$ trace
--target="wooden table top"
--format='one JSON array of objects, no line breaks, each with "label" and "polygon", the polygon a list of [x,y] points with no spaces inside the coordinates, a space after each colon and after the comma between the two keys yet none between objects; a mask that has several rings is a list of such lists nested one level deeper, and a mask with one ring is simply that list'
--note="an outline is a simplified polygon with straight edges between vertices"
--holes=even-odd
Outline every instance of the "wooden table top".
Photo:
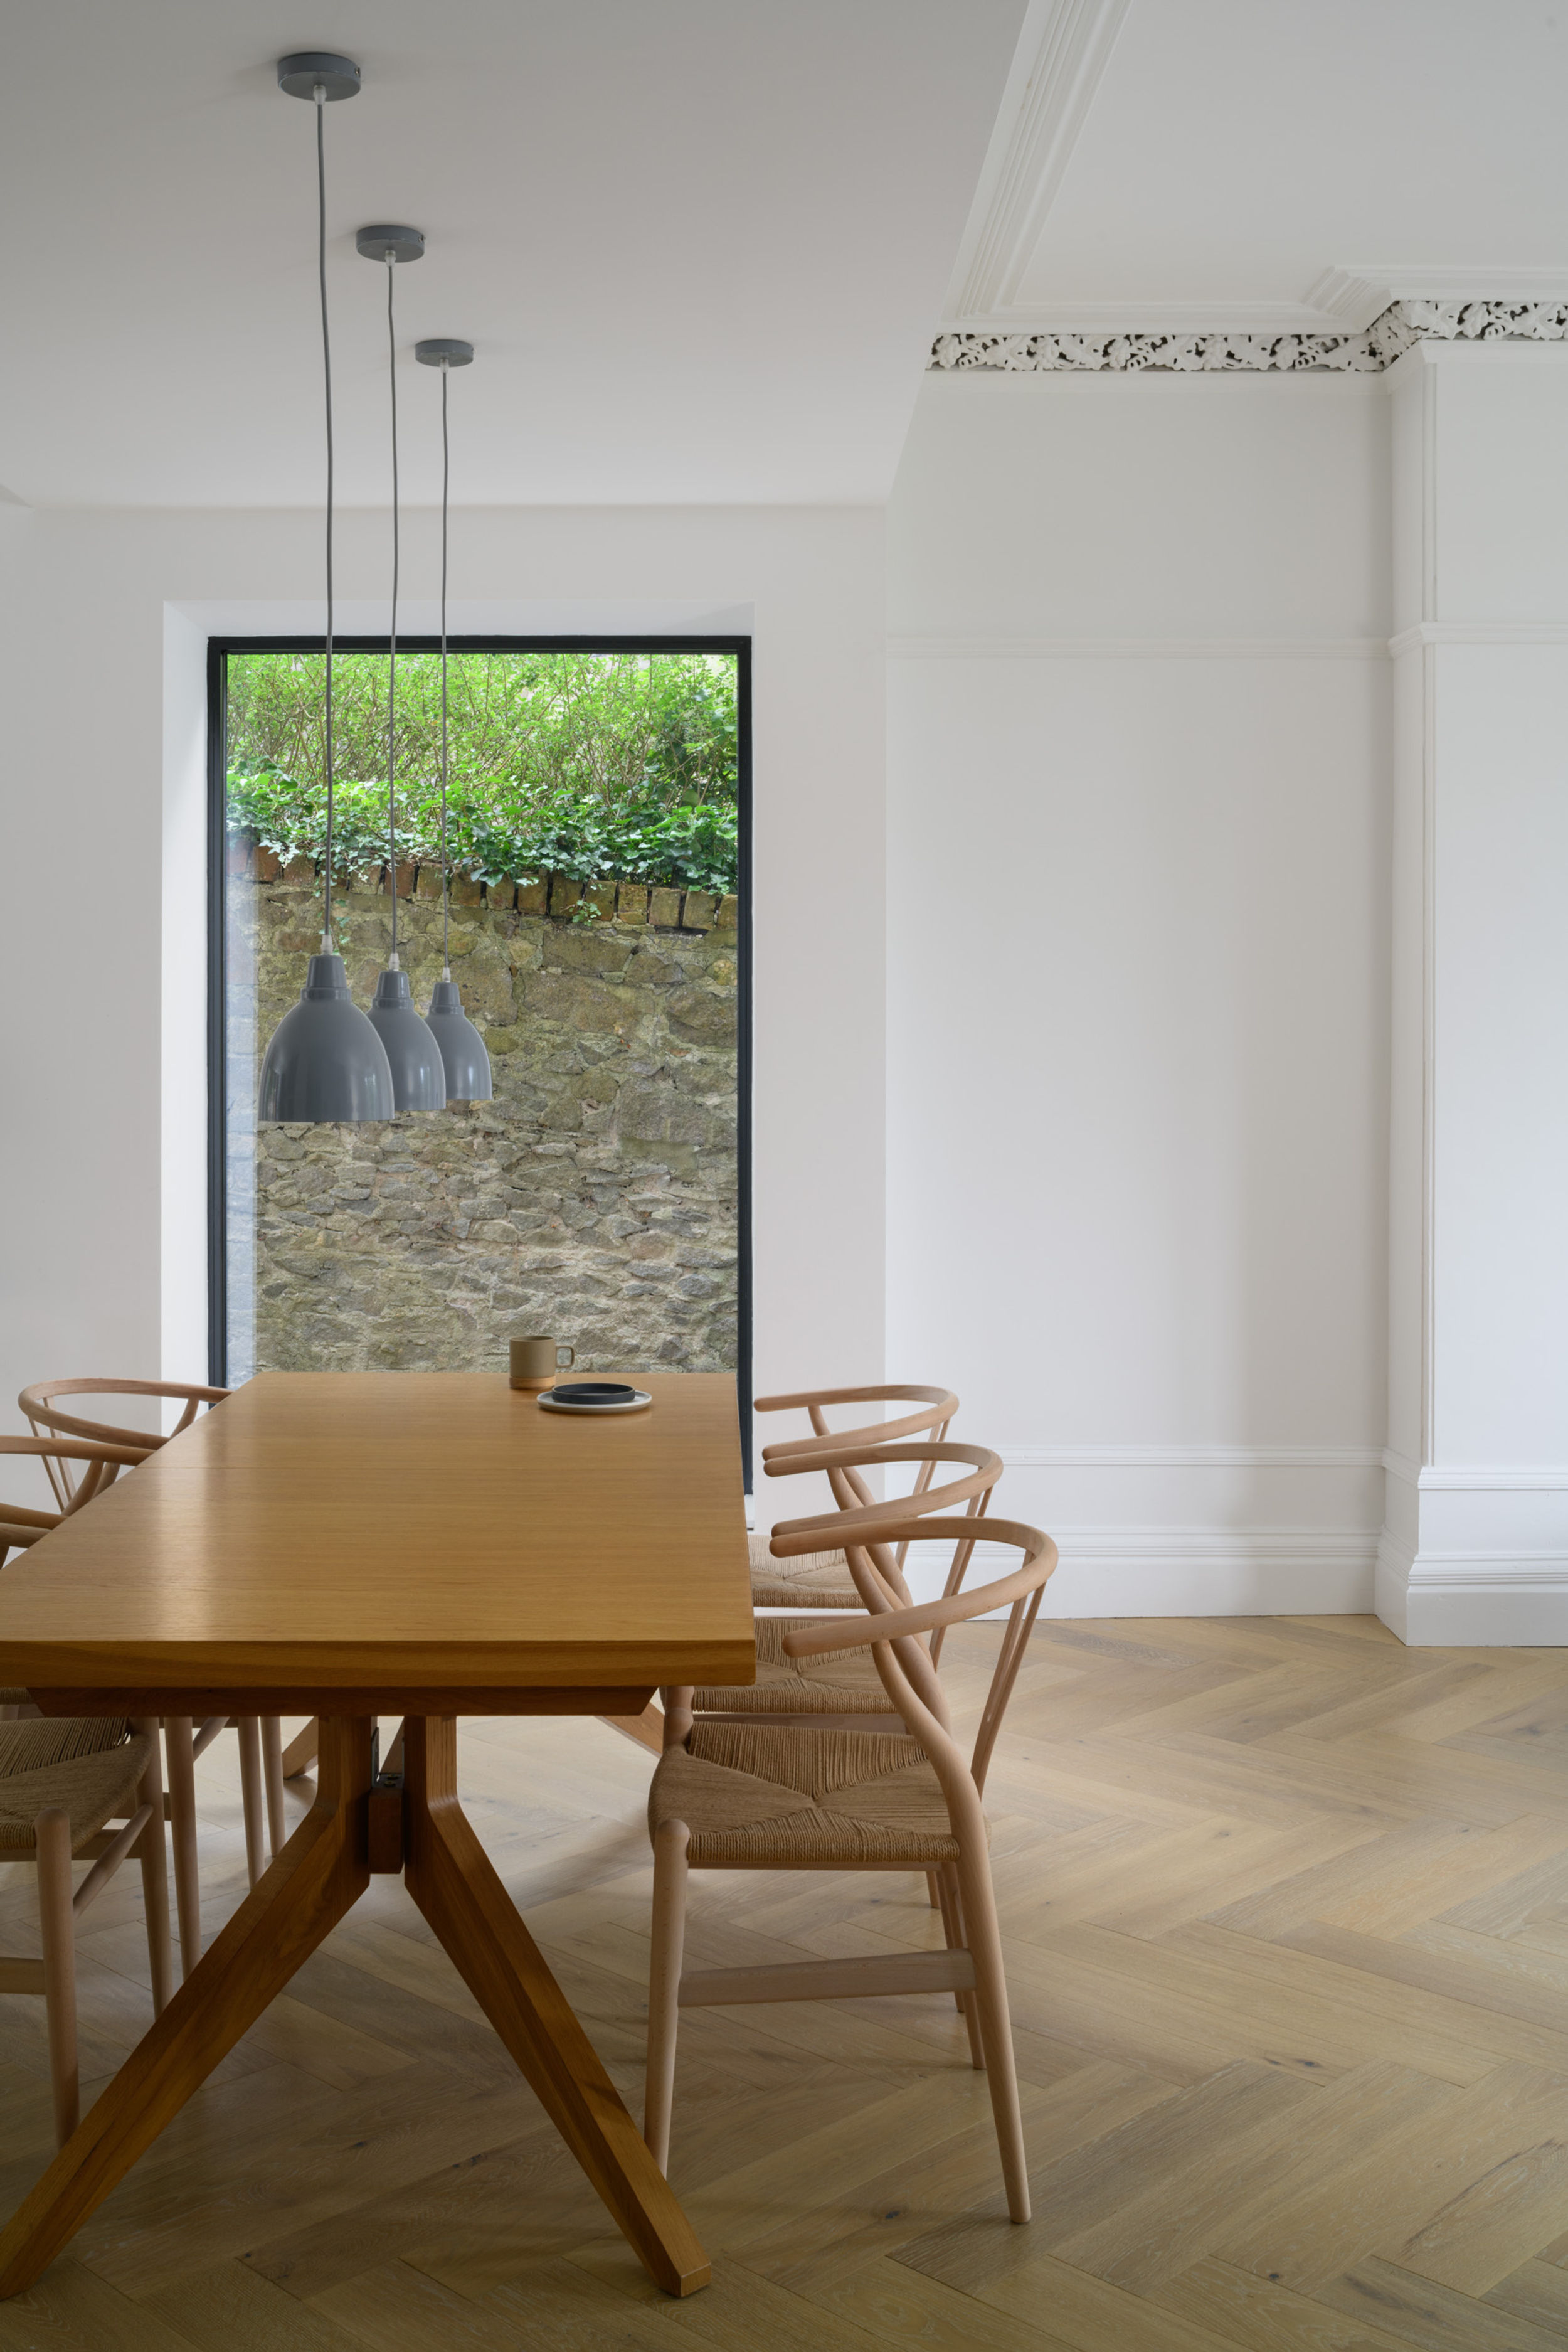
[{"label": "wooden table top", "polygon": [[307,1713],[346,1691],[408,1705],[420,1688],[484,1694],[750,1681],[756,1666],[735,1384],[732,1375],[637,1375],[654,1399],[648,1412],[595,1419],[549,1413],[500,1374],[262,1373],[0,1572],[0,1680],[45,1691],[159,1693],[169,1713],[176,1694],[288,1692]]}]

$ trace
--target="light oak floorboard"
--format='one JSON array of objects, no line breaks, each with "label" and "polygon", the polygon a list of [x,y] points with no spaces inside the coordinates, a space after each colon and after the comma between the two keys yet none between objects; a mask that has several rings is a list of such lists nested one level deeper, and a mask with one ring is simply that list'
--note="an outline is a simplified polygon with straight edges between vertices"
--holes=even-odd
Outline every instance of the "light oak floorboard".
[{"label": "light oak floorboard", "polygon": [[[953,2352],[1568,2352],[1568,1654],[1405,1651],[1369,1619],[1045,1624],[1034,1640],[988,1790],[1036,2217],[1022,2230],[1006,2221],[987,2095],[949,1995],[688,2011],[682,2018],[671,2179],[716,2264],[713,2288],[674,2305],[643,2274],[399,1880],[382,1878],[29,2294],[0,2307],[0,2352],[862,2352],[915,2345]],[[465,1725],[459,1738],[463,1797],[497,1866],[632,2112],[640,2112],[651,1873],[643,1810],[651,1759],[595,1721],[517,1719]],[[917,1875],[697,1873],[688,1930],[694,1968],[936,1947],[941,1930]],[[139,1882],[121,1873],[80,1938],[84,2099],[91,2103],[151,2019]],[[47,2159],[52,2132],[42,2002],[0,2000],[0,2200],[16,2203]],[[246,1890],[236,1742],[222,1738],[198,1764],[205,1937],[213,1937]],[[997,1631],[977,1625],[950,1643],[947,1680],[958,1722],[973,1718]],[[0,1865],[0,1954],[37,1949],[33,1873]],[[291,1821],[311,1801],[308,1780],[288,1784]]]}]

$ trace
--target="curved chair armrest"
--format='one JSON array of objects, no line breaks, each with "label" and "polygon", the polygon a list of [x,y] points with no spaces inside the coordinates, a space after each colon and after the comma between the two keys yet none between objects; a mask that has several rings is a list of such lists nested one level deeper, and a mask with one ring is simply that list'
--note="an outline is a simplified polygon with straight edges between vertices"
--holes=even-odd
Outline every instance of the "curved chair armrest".
[{"label": "curved chair armrest", "polygon": [[863,1433],[852,1433],[841,1440],[838,1435],[802,1441],[799,1458],[767,1465],[770,1475],[857,1467],[880,1467],[894,1464],[936,1464],[999,1459],[991,1449],[969,1443],[943,1439],[894,1443],[867,1439]]},{"label": "curved chair armrest", "polygon": [[949,1402],[956,1412],[958,1401],[956,1395],[944,1388],[903,1384],[875,1384],[864,1386],[784,1393],[754,1399],[754,1409],[760,1412],[869,1402],[911,1402],[935,1405]]},{"label": "curved chair armrest", "polygon": [[109,1443],[137,1442],[145,1452],[157,1449],[169,1441],[164,1433],[131,1432],[116,1425],[60,1412],[55,1401],[60,1397],[78,1395],[127,1395],[185,1400],[186,1412],[180,1422],[180,1432],[189,1425],[201,1402],[212,1406],[233,1393],[226,1388],[102,1377],[38,1382],[24,1388],[18,1394],[18,1409],[35,1428],[42,1427],[89,1440]]},{"label": "curved chair armrest", "polygon": [[787,1466],[796,1455],[812,1453],[824,1445],[853,1445],[889,1443],[936,1428],[945,1431],[958,1410],[958,1399],[951,1390],[903,1386],[803,1392],[756,1401],[756,1410],[806,1409],[839,1403],[907,1402],[922,1405],[924,1410],[844,1432],[816,1432],[801,1438],[776,1442],[762,1448],[762,1459],[770,1475],[778,1475],[773,1465]]},{"label": "curved chair armrest", "polygon": [[915,1461],[968,1465],[968,1474],[939,1486],[931,1485],[917,1493],[778,1523],[773,1530],[769,1549],[774,1557],[786,1558],[821,1549],[823,1534],[831,1532],[835,1549],[856,1538],[857,1533],[887,1540],[891,1530],[918,1522],[928,1525],[925,1516],[990,1493],[1004,1468],[998,1454],[986,1447],[945,1444],[938,1447],[900,1446],[820,1455],[814,1466],[831,1468]]},{"label": "curved chair armrest", "polygon": [[[1028,1556],[1016,1570],[990,1583],[914,1607],[874,1612],[874,1627],[863,1616],[840,1624],[820,1620],[788,1628],[780,1645],[790,1657],[821,1654],[947,1627],[1018,1601],[1044,1584],[1058,1565],[1058,1547],[1049,1536],[1022,1523],[991,1520],[985,1524],[988,1538],[1021,1547]],[[911,1538],[951,1536],[960,1540],[975,1536],[975,1522],[968,1519],[910,1523]]]},{"label": "curved chair armrest", "polygon": [[0,1454],[62,1458],[133,1466],[142,1463],[160,1440],[150,1440],[149,1444],[137,1446],[63,1437],[57,1438],[0,1436]]}]

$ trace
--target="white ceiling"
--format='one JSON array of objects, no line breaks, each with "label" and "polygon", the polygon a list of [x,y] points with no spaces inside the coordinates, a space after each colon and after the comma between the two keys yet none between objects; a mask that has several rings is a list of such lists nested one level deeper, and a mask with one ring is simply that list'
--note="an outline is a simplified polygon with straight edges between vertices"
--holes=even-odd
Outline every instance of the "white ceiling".
[{"label": "white ceiling", "polygon": [[945,324],[1020,328],[1360,328],[1398,295],[1565,297],[1568,278],[1568,0],[1033,0],[947,303]]},{"label": "white ceiling", "polygon": [[311,46],[353,54],[365,70],[362,94],[328,110],[329,228],[342,499],[380,504],[387,494],[383,273],[354,255],[352,231],[371,221],[407,221],[427,232],[428,256],[397,274],[406,494],[414,501],[438,495],[437,376],[411,362],[414,341],[438,333],[472,339],[478,362],[453,383],[455,498],[463,502],[874,501],[886,496],[1022,21],[1024,0],[54,0],[6,11],[0,163],[6,232],[0,261],[0,484],[31,504],[312,505],[322,488],[313,110],[277,91],[276,56]]},{"label": "white ceiling", "polygon": [[437,379],[411,362],[421,335],[468,336],[479,362],[452,384],[459,503],[879,501],[886,494],[936,325],[1084,328],[1360,327],[1399,294],[1568,295],[1568,0],[55,0],[9,10],[0,105],[0,183],[8,230],[0,261],[0,492],[33,504],[313,505],[321,492],[312,110],[277,92],[273,59],[287,48],[322,45],[361,58],[364,93],[328,110],[330,268],[343,502],[381,505],[387,495],[382,274],[354,255],[354,228],[384,218],[423,227],[429,255],[397,276],[406,496],[435,497]]}]

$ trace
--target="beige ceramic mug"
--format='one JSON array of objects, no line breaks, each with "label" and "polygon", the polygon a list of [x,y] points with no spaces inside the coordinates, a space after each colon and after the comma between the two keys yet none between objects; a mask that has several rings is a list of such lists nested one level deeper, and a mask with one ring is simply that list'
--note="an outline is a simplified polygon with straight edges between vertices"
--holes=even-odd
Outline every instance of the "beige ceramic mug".
[{"label": "beige ceramic mug", "polygon": [[557,1370],[570,1367],[575,1361],[572,1347],[559,1344],[548,1335],[513,1339],[509,1344],[509,1381],[514,1389],[545,1390],[554,1384]]}]

